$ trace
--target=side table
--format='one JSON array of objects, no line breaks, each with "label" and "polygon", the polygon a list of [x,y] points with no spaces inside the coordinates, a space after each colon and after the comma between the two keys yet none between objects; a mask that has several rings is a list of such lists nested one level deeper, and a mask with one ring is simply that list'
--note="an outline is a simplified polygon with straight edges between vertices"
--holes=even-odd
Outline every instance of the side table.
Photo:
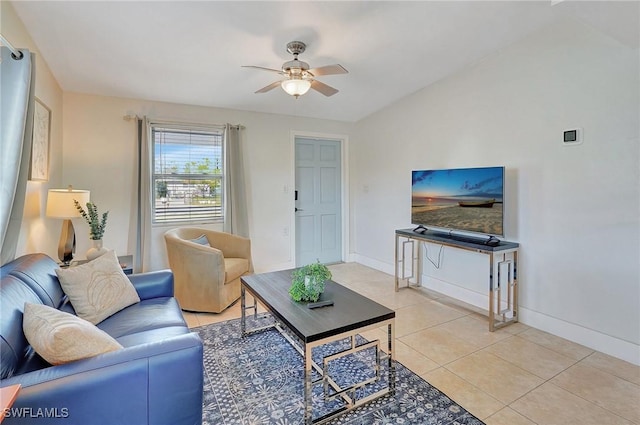
[{"label": "side table", "polygon": [[9,386],[0,388],[0,404],[2,408],[0,416],[0,423],[4,418],[6,413],[11,407],[15,401],[20,390],[21,386],[20,384],[15,384]]},{"label": "side table", "polygon": [[[133,255],[124,255],[122,256],[118,256],[118,260],[125,274],[129,275],[133,274]],[[72,261],[70,267],[72,267],[83,264],[88,262],[88,260],[76,260]]]}]

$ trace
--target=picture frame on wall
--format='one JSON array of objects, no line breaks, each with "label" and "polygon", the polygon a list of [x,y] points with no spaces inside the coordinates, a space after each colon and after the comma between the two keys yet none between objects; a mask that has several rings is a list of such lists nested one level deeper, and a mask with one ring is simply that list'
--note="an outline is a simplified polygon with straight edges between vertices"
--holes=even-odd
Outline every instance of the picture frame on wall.
[{"label": "picture frame on wall", "polygon": [[31,163],[29,180],[36,181],[47,181],[49,177],[50,132],[51,120],[51,110],[39,99],[35,98],[31,157]]}]

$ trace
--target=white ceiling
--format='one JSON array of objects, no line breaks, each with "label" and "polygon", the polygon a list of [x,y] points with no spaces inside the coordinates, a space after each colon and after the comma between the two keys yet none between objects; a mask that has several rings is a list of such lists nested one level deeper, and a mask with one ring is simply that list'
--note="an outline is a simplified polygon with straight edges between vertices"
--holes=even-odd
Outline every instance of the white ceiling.
[{"label": "white ceiling", "polygon": [[[640,2],[555,2],[548,1],[416,1],[412,2],[382,1],[325,2],[293,1],[274,2],[268,1],[12,1],[13,5],[60,85],[66,91],[330,119],[356,121],[519,40],[561,18],[577,19],[602,31],[632,48],[638,48]],[[307,51],[299,57],[314,67],[337,63],[349,70],[349,74],[317,78],[341,91],[328,98],[313,91],[296,100],[278,88],[262,95],[253,92],[278,79],[278,74],[240,67],[245,64],[276,68],[293,57],[286,52],[285,44],[293,39],[307,43]]]}]

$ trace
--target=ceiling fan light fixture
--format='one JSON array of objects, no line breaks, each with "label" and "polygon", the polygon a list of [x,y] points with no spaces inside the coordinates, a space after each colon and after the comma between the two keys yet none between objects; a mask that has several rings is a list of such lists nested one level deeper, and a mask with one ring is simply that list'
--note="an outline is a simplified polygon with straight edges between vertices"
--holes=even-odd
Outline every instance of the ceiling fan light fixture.
[{"label": "ceiling fan light fixture", "polygon": [[281,86],[284,91],[290,95],[296,97],[296,98],[308,92],[311,86],[311,81],[305,79],[293,78],[281,81]]},{"label": "ceiling fan light fixture", "polygon": [[345,68],[338,64],[324,66],[310,69],[309,64],[298,59],[298,55],[304,52],[306,48],[305,43],[298,41],[294,41],[287,44],[287,52],[294,55],[294,59],[283,64],[280,70],[271,68],[267,68],[260,66],[249,66],[243,65],[243,67],[253,68],[276,73],[284,77],[284,80],[278,80],[256,91],[255,93],[265,93],[277,88],[279,84],[286,93],[296,98],[307,93],[311,89],[316,91],[327,97],[338,93],[338,90],[317,80],[316,77],[328,75],[347,74],[348,72]]}]

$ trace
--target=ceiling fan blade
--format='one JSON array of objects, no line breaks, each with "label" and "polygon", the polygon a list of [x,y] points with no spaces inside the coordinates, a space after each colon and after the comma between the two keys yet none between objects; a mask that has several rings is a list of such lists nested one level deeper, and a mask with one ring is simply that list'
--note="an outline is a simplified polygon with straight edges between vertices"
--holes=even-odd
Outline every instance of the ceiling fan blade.
[{"label": "ceiling fan blade", "polygon": [[311,88],[317,91],[326,96],[331,96],[339,92],[338,91],[338,90],[319,81],[315,80],[314,79],[311,83]]},{"label": "ceiling fan blade", "polygon": [[257,66],[248,66],[244,65],[240,67],[242,67],[251,68],[268,71],[273,72],[275,72],[279,74],[286,75],[282,70],[280,70],[269,68]]},{"label": "ceiling fan blade", "polygon": [[269,91],[281,85],[281,83],[280,81],[276,81],[256,91],[255,93],[264,93]]},{"label": "ceiling fan blade", "polygon": [[341,74],[345,74],[349,72],[345,68],[338,64],[329,65],[316,68],[307,70],[315,76],[332,75]]}]

